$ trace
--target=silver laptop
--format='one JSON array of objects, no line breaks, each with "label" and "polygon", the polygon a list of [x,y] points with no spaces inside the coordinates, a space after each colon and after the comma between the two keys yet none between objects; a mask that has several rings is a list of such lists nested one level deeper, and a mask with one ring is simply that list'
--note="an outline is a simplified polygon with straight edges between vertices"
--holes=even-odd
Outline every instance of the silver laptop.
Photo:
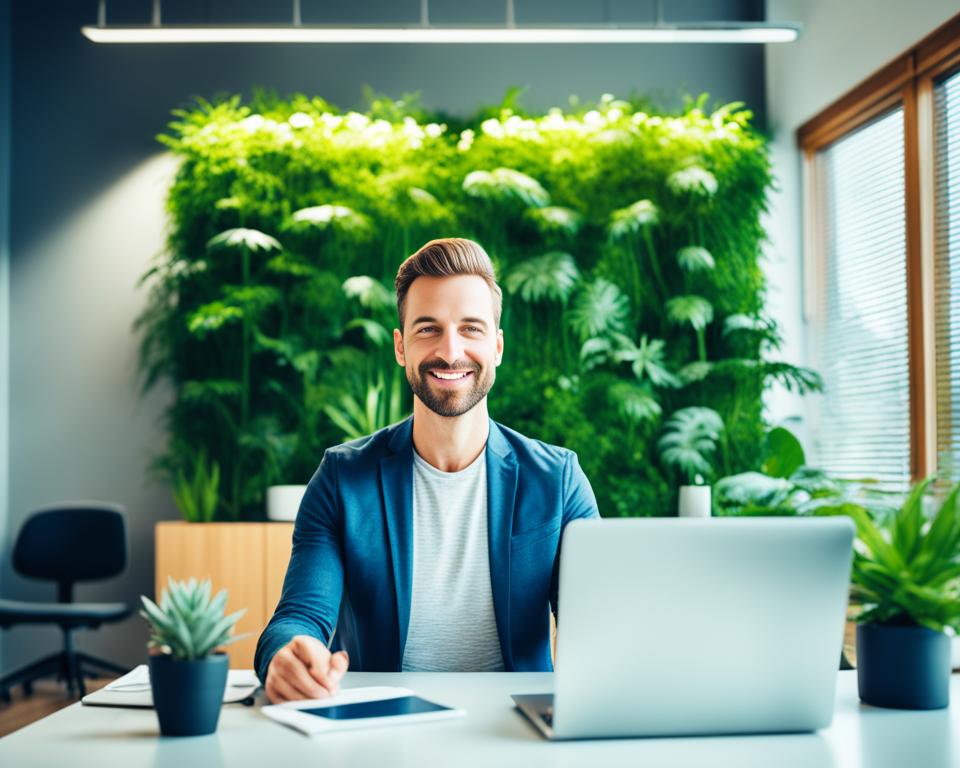
[{"label": "silver laptop", "polygon": [[559,615],[553,695],[513,695],[517,708],[549,739],[760,733],[810,731],[827,726],[832,719],[846,610],[854,528],[848,517],[830,518],[755,518],[586,520],[570,522],[563,533],[559,581]]}]

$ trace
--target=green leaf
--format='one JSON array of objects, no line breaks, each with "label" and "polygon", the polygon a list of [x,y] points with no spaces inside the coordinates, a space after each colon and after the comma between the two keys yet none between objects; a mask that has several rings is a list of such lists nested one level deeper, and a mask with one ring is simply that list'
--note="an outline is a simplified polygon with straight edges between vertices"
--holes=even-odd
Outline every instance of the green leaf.
[{"label": "green leaf", "polygon": [[687,246],[677,251],[677,261],[679,265],[684,272],[692,273],[709,271],[715,269],[715,261],[711,253],[706,249],[700,246]]},{"label": "green leaf", "polygon": [[713,475],[714,470],[711,459],[724,428],[723,420],[715,410],[703,407],[687,407],[674,412],[665,425],[663,434],[657,444],[661,460],[666,465],[675,469],[691,481],[699,474],[705,477]]},{"label": "green leaf", "polygon": [[601,277],[587,284],[577,295],[567,318],[570,325],[580,338],[581,342],[585,342],[590,338],[625,330],[629,312],[628,299],[617,285]]},{"label": "green leaf", "polygon": [[505,286],[509,294],[518,294],[525,302],[556,301],[565,304],[579,276],[579,271],[571,254],[560,252],[551,252],[540,256],[529,259],[516,266],[507,276]]},{"label": "green leaf", "polygon": [[476,170],[467,174],[461,187],[469,196],[501,203],[517,202],[527,207],[543,207],[550,203],[550,196],[537,180],[530,176],[514,169],[499,167],[492,171]]},{"label": "green leaf", "polygon": [[666,306],[667,318],[673,323],[679,325],[688,324],[696,330],[702,330],[714,319],[713,307],[710,302],[700,296],[688,295],[676,297],[667,301]]},{"label": "green leaf", "polygon": [[235,248],[242,248],[252,252],[261,251],[280,250],[282,245],[273,237],[255,229],[237,228],[223,231],[208,242],[208,248],[226,247]]},{"label": "green leaf", "polygon": [[770,430],[767,434],[765,444],[765,456],[762,467],[763,472],[772,477],[787,478],[793,475],[806,461],[804,452],[800,442],[792,432],[782,427],[777,427]]},{"label": "green leaf", "polygon": [[645,228],[654,226],[658,223],[660,216],[657,206],[650,200],[644,199],[635,202],[629,206],[616,210],[612,213],[608,227],[609,237],[613,240],[619,240],[631,235],[637,234]]}]

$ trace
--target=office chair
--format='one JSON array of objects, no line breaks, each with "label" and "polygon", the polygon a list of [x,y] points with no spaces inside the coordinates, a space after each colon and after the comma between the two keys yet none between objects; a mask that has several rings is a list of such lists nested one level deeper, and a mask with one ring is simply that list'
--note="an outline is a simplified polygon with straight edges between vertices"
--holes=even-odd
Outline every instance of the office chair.
[{"label": "office chair", "polygon": [[118,575],[125,569],[127,560],[125,510],[119,505],[100,502],[65,502],[32,513],[20,530],[13,549],[13,569],[25,577],[55,581],[57,585],[57,602],[35,602],[0,599],[0,630],[19,624],[57,624],[63,632],[63,650],[0,677],[0,700],[10,702],[9,688],[21,684],[25,696],[31,694],[33,680],[55,673],[67,683],[67,694],[72,697],[76,687],[81,697],[86,694],[83,675],[93,676],[87,667],[119,674],[128,672],[128,668],[74,649],[73,632],[79,629],[95,629],[103,623],[121,621],[133,612],[125,603],[73,603],[73,587],[76,582],[104,579]]}]

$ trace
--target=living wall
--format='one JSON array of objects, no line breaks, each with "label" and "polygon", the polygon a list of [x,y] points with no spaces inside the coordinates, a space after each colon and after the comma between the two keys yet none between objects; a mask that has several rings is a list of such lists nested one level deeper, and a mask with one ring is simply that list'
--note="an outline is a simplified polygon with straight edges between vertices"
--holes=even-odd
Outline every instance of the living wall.
[{"label": "living wall", "polygon": [[780,336],[764,311],[764,280],[758,261],[764,235],[760,221],[771,179],[765,144],[740,104],[705,111],[703,98],[676,114],[657,114],[640,104],[604,96],[598,104],[532,116],[508,101],[465,121],[422,112],[413,102],[373,99],[367,113],[342,112],[319,98],[259,96],[249,105],[234,97],[180,111],[160,140],[183,160],[168,197],[171,228],[167,250],[142,280],[150,287],[148,306],[139,321],[145,388],[170,380],[175,396],[167,414],[170,445],[157,462],[195,518],[261,518],[266,486],[308,482],[326,447],[384,426],[410,413],[410,393],[392,354],[391,333],[396,323],[392,283],[400,262],[428,239],[446,236],[474,237],[491,253],[504,293],[505,356],[488,402],[492,417],[530,436],[575,449],[606,516],[672,514],[678,485],[699,475],[705,480],[758,468],[765,431],[760,395],[775,378],[802,391],[819,385],[815,374],[774,359]]}]

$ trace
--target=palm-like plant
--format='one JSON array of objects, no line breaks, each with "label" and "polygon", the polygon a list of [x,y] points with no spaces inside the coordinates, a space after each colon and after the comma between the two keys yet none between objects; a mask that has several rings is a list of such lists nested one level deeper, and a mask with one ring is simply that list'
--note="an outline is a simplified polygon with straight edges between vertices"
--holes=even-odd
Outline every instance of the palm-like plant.
[{"label": "palm-like plant", "polygon": [[369,223],[366,217],[349,207],[341,205],[329,204],[325,204],[296,210],[290,218],[296,224],[306,224],[321,229],[336,227],[347,232],[364,230],[368,228]]},{"label": "palm-like plant", "polygon": [[706,362],[705,328],[713,319],[713,307],[711,303],[702,297],[694,295],[686,295],[670,299],[666,305],[667,318],[673,323],[678,325],[689,324],[695,332],[696,336],[699,362]]},{"label": "palm-like plant", "polygon": [[509,293],[518,294],[525,302],[552,301],[566,302],[579,276],[579,270],[572,256],[567,253],[555,251],[525,261],[516,266],[506,277],[505,286]]},{"label": "palm-like plant", "polygon": [[652,235],[652,230],[659,220],[659,210],[652,201],[644,199],[635,202],[629,206],[615,210],[612,214],[608,226],[608,235],[612,243],[620,243],[625,249],[624,275],[630,285],[635,310],[639,310],[642,303],[642,282],[639,265],[640,252],[637,243],[641,241],[644,243],[651,270],[660,292],[661,297],[665,297],[668,292],[663,278]]},{"label": "palm-like plant", "polygon": [[707,249],[700,246],[687,246],[680,249],[677,253],[677,261],[679,265],[684,272],[691,273],[709,271],[715,268],[715,261],[712,255]]},{"label": "palm-like plant", "polygon": [[724,430],[724,423],[719,414],[712,409],[704,407],[687,407],[674,412],[666,423],[663,433],[657,444],[661,460],[665,465],[675,470],[690,483],[698,476],[708,477],[714,474],[712,459]]},{"label": "palm-like plant", "polygon": [[[240,437],[236,445],[237,456],[233,466],[232,489],[232,507],[235,517],[239,512],[241,505],[240,482],[244,467],[244,452],[242,437],[247,428],[250,412],[252,338],[255,331],[255,314],[257,309],[262,307],[265,293],[277,298],[278,292],[268,286],[251,286],[251,254],[260,251],[268,252],[281,249],[280,243],[270,235],[254,229],[236,228],[224,231],[209,240],[207,246],[209,250],[222,249],[235,249],[240,251],[242,262],[242,286],[234,291],[234,302],[223,303],[223,312],[219,315],[236,316],[238,310],[242,324],[240,413],[238,425]],[[190,326],[195,326],[196,318],[192,318]],[[228,306],[234,307],[229,311]]]},{"label": "palm-like plant", "polygon": [[658,401],[647,385],[622,380],[613,384],[608,391],[609,398],[616,403],[620,413],[629,423],[654,422],[659,418],[662,412],[662,408]]},{"label": "palm-like plant", "polygon": [[545,235],[558,234],[569,236],[576,235],[582,226],[583,218],[579,213],[569,208],[557,206],[545,206],[540,208],[531,208],[525,213],[525,217],[532,221],[540,233]]},{"label": "palm-like plant", "polygon": [[568,322],[583,343],[590,338],[625,331],[629,310],[628,300],[617,285],[602,278],[597,278],[586,285],[578,294],[574,300],[572,308],[568,315]]},{"label": "palm-like plant", "polygon": [[709,198],[715,194],[718,188],[717,180],[713,174],[700,166],[696,165],[691,165],[674,172],[667,178],[667,187],[677,195],[687,194]]},{"label": "palm-like plant", "polygon": [[357,299],[361,305],[374,311],[378,311],[395,306],[395,295],[391,292],[379,281],[369,276],[363,275],[349,277],[342,285],[344,292],[348,297]]},{"label": "palm-like plant", "polygon": [[630,364],[631,370],[638,381],[649,380],[652,385],[660,387],[680,387],[680,380],[665,367],[665,342],[660,339],[649,339],[645,334],[641,338],[639,344],[635,344],[632,339],[622,334],[614,334],[614,341],[615,345],[610,355],[615,362],[621,363],[625,362]]},{"label": "palm-like plant", "polygon": [[[518,264],[506,277],[505,286],[508,293],[519,296],[527,305],[548,302],[559,305],[559,321],[556,327],[561,337],[561,351],[564,362],[568,357],[568,334],[566,330],[565,313],[566,303],[579,277],[579,270],[572,256],[566,253],[554,251]],[[532,306],[524,311],[525,333],[529,344],[536,344]],[[555,334],[551,334],[542,343],[545,359],[550,360],[555,347],[554,340]],[[552,313],[556,311],[544,306],[540,311]]]},{"label": "palm-like plant", "polygon": [[476,170],[467,174],[463,182],[463,190],[472,197],[502,203],[518,202],[527,207],[542,207],[550,204],[550,196],[540,183],[531,176],[510,168],[499,167],[492,171]]}]

